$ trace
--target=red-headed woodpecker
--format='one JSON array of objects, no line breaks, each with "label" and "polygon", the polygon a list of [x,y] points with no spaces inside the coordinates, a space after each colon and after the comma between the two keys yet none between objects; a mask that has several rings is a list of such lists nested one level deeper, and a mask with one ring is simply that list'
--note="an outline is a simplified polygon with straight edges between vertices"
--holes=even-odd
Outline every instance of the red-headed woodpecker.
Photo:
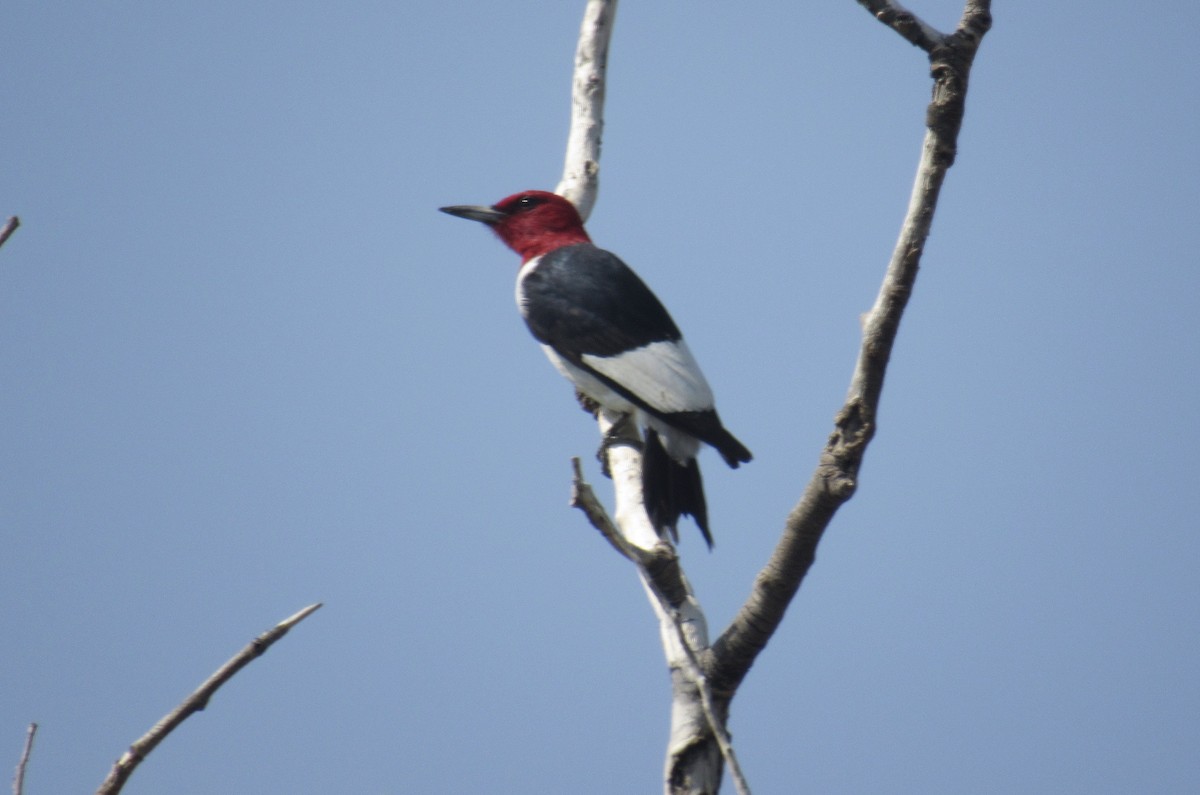
[{"label": "red-headed woodpecker", "polygon": [[732,468],[751,460],[751,452],[724,428],[715,409],[712,391],[677,327],[659,300],[633,271],[615,255],[593,246],[575,206],[559,195],[541,191],[527,191],[507,197],[493,206],[454,206],[439,208],[446,213],[486,224],[522,258],[516,286],[517,304],[528,327],[557,369],[585,395],[610,411],[631,415],[645,433],[643,492],[648,514],[657,528],[674,532],[680,515],[692,515],[711,548],[705,499],[696,458],[701,441],[714,447]]}]

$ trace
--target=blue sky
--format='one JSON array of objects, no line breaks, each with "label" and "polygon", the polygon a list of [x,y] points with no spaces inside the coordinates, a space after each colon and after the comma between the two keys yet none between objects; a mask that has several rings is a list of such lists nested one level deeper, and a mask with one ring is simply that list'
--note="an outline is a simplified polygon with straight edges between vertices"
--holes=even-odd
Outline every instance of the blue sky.
[{"label": "blue sky", "polygon": [[[557,183],[565,143],[571,63],[583,3],[514,1],[502,4],[11,3],[0,38],[0,215],[20,214],[24,225],[0,252],[0,756],[15,763],[28,721],[42,724],[26,785],[30,793],[91,791],[123,749],[251,637],[312,601],[327,605],[243,673],[149,757],[125,792],[656,792],[668,722],[669,687],[651,613],[632,572],[567,504],[570,456],[583,455],[596,486],[595,429],[528,336],[512,304],[516,259],[481,229],[435,211]],[[1000,3],[974,72],[965,126],[885,387],[879,433],[868,454],[857,496],[835,519],[797,601],[734,703],[731,729],[755,792],[1193,792],[1200,789],[1200,580],[1197,385],[1200,209],[1200,12],[1195,5]],[[861,313],[870,307],[908,199],[929,88],[923,55],[848,0],[819,6],[626,2],[613,41],[600,198],[589,225],[594,238],[632,264],[668,304],[713,383],[724,420],[757,456],[737,473],[704,456],[715,551],[686,526],[681,554],[716,632],[739,606],[809,474],[849,382]],[[958,20],[960,3],[940,0],[911,5],[942,29]]]}]

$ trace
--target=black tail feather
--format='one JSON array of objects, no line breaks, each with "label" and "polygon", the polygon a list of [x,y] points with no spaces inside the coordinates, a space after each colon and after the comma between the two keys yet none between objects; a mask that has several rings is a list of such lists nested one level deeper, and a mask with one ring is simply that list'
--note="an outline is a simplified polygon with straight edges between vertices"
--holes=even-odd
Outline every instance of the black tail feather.
[{"label": "black tail feather", "polygon": [[669,530],[674,540],[679,541],[676,526],[682,514],[692,516],[711,550],[713,542],[708,526],[706,503],[698,463],[694,457],[685,465],[678,463],[667,453],[655,431],[647,428],[643,460],[643,495],[647,511],[656,528]]},{"label": "black tail feather", "polygon": [[742,463],[747,463],[752,460],[752,454],[745,446],[730,433],[722,427],[719,436],[709,443],[715,447],[729,466],[735,469]]},{"label": "black tail feather", "polygon": [[678,429],[715,448],[731,468],[737,468],[742,463],[746,463],[752,460],[752,453],[723,426],[717,412],[713,409],[701,411],[687,411],[655,414],[662,420],[673,427]]}]

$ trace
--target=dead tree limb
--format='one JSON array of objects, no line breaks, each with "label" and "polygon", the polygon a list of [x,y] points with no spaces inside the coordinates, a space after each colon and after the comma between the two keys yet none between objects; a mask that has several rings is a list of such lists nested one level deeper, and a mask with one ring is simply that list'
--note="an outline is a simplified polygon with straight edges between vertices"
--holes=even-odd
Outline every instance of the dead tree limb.
[{"label": "dead tree limb", "polygon": [[555,192],[572,201],[586,222],[597,197],[602,133],[608,51],[618,0],[588,0],[577,46],[573,76],[571,123],[569,129],[563,175]]},{"label": "dead tree limb", "polygon": [[[955,32],[943,34],[892,0],[857,0],[878,19],[928,54],[934,83],[922,152],[907,213],[875,304],[864,318],[862,343],[846,399],[809,483],[785,522],[782,538],[756,579],[748,599],[716,642],[709,646],[705,617],[668,540],[660,538],[645,514],[641,490],[641,455],[636,436],[627,444],[607,444],[605,449],[617,499],[614,524],[582,480],[577,461],[573,504],[581,508],[617,551],[635,563],[660,622],[660,630],[673,684],[672,725],[664,776],[667,793],[715,793],[719,789],[723,762],[729,766],[739,792],[749,793],[724,729],[733,695],[776,629],[815,558],[816,547],[838,508],[853,496],[865,450],[874,434],[884,377],[904,309],[911,294],[944,178],[956,155],[969,75],[978,48],[991,23],[989,0],[968,0]],[[563,178],[556,190],[574,202],[586,220],[597,196],[607,50],[616,0],[589,0],[576,57],[571,129]],[[601,434],[609,434],[622,418],[598,411]]]},{"label": "dead tree limb", "polygon": [[952,34],[941,34],[894,2],[858,0],[879,19],[928,53],[934,85],[926,117],[927,130],[907,213],[875,304],[864,318],[862,343],[845,403],[835,416],[834,427],[802,496],[786,520],[782,538],[754,584],[748,599],[712,648],[712,674],[720,689],[732,695],[777,627],[815,557],[816,548],[834,513],[856,492],[859,470],[867,447],[876,430],[876,416],[890,354],[915,281],[943,181],[956,155],[971,67],[980,43],[991,24],[990,0],[968,0],[957,28]]},{"label": "dead tree limb", "polygon": [[20,219],[15,215],[8,218],[3,227],[0,227],[0,246],[3,246],[20,225]]},{"label": "dead tree limb", "polygon": [[[716,791],[721,778],[722,760],[729,767],[740,792],[749,793],[725,728],[727,702],[713,696],[700,657],[709,647],[706,619],[670,543],[660,538],[645,510],[642,489],[641,441],[637,431],[619,417],[602,410],[596,412],[602,437],[613,438],[614,432],[626,435],[623,444],[606,444],[606,464],[615,487],[615,523],[609,519],[576,468],[572,505],[579,506],[615,549],[634,563],[660,623],[660,633],[673,685],[672,725],[664,774],[669,791]],[[571,122],[562,180],[555,191],[573,201],[586,221],[598,193],[607,53],[617,6],[616,0],[588,0],[581,28],[573,79]],[[696,755],[698,735],[711,743],[700,757]]]},{"label": "dead tree limb", "polygon": [[292,628],[322,606],[319,602],[303,609],[257,637],[215,672],[176,708],[165,716],[144,735],[133,743],[130,747],[114,764],[108,776],[96,791],[96,795],[116,795],[141,762],[176,728],[192,714],[204,710],[213,694],[243,668],[261,655]]},{"label": "dead tree limb", "polygon": [[616,550],[636,566],[643,584],[659,618],[662,632],[672,634],[662,637],[668,660],[683,663],[672,667],[674,677],[676,670],[681,676],[680,685],[696,692],[707,728],[711,731],[739,794],[748,795],[750,791],[725,726],[725,713],[713,693],[697,652],[706,636],[702,624],[697,628],[694,615],[703,618],[682,570],[675,548],[663,538],[649,551],[628,542],[613,522],[583,477],[579,459],[572,460],[574,475],[571,504],[584,512],[589,521]]},{"label": "dead tree limb", "polygon": [[24,789],[24,781],[26,769],[30,758],[34,739],[38,729],[38,724],[34,722],[29,724],[22,752],[15,770],[12,789],[14,795],[23,795]]}]

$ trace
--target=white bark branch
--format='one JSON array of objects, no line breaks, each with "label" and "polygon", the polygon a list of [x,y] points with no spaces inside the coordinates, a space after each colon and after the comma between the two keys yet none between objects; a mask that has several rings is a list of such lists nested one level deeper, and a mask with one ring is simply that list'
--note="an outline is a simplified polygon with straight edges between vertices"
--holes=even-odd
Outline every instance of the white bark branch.
[{"label": "white bark branch", "polygon": [[[721,769],[715,757],[702,755],[693,759],[694,752],[703,748],[709,737],[715,741],[740,795],[749,795],[750,790],[736,757],[725,723],[728,701],[722,702],[714,696],[699,655],[708,649],[707,621],[683,573],[674,548],[666,539],[657,539],[651,548],[644,548],[628,539],[622,530],[620,519],[614,524],[588,484],[583,479],[579,458],[573,460],[574,477],[571,505],[580,509],[617,551],[635,564],[649,600],[659,619],[661,639],[673,683],[672,721],[664,776],[669,792],[715,792],[720,783]],[[610,445],[610,450],[629,449],[625,444]],[[610,463],[620,455],[609,455]]]},{"label": "white bark branch", "polygon": [[128,778],[142,761],[176,728],[191,715],[204,709],[214,693],[244,667],[267,651],[270,646],[287,634],[290,629],[322,606],[319,602],[303,609],[256,638],[212,675],[174,710],[166,715],[144,735],[133,743],[130,747],[115,763],[108,776],[96,791],[96,795],[115,795],[120,792]]},{"label": "white bark branch", "polygon": [[[722,758],[733,772],[739,791],[749,794],[724,726],[727,703],[714,698],[698,658],[709,649],[706,617],[682,571],[675,550],[658,532],[646,513],[643,496],[641,439],[637,429],[621,423],[622,417],[600,409],[596,414],[602,439],[621,435],[622,442],[605,444],[606,464],[614,485],[616,523],[611,522],[588,485],[583,482],[577,459],[572,500],[620,553],[634,562],[658,618],[664,653],[673,681],[672,724],[664,775],[667,793],[715,793],[720,787]],[[573,76],[572,111],[563,175],[555,191],[572,201],[586,221],[597,197],[608,48],[617,5],[616,0],[588,0],[578,42]]]},{"label": "white bark branch", "polygon": [[573,80],[571,121],[567,144],[563,176],[555,191],[574,203],[585,222],[589,216],[598,192],[599,166],[603,128],[603,115],[608,49],[617,8],[617,0],[588,0],[576,52]]}]

